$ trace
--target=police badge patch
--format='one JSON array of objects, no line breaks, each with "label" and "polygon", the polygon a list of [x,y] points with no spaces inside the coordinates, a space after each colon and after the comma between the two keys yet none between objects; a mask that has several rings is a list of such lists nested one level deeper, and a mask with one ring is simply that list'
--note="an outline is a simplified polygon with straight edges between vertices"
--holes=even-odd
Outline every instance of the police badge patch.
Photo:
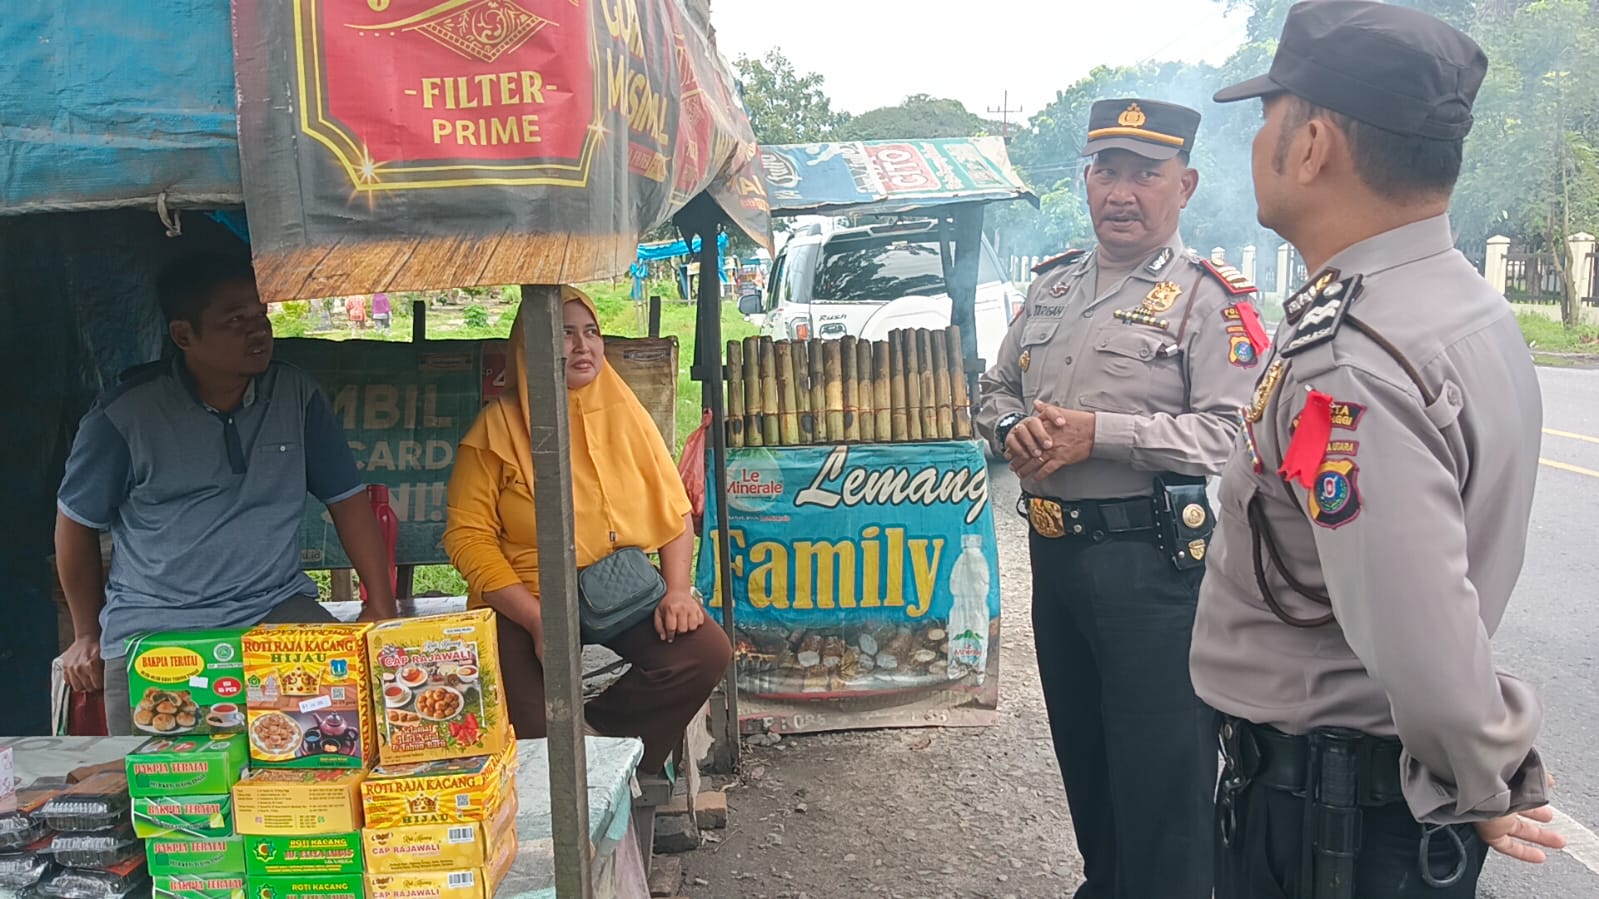
[{"label": "police badge patch", "polygon": [[1351,459],[1331,459],[1323,462],[1315,477],[1313,485],[1307,495],[1309,511],[1312,521],[1319,526],[1336,530],[1356,519],[1360,513],[1361,499],[1358,488],[1358,465]]}]

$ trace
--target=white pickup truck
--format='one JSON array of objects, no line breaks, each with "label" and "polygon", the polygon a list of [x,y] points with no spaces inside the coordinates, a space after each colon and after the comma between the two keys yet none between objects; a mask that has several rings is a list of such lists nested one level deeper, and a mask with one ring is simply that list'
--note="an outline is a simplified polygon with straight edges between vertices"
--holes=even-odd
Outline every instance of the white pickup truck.
[{"label": "white pickup truck", "polygon": [[[873,340],[886,339],[889,332],[900,328],[944,328],[950,324],[951,302],[945,282],[941,243],[936,221],[920,220],[840,229],[827,232],[816,225],[790,238],[773,261],[766,295],[742,297],[739,310],[758,324],[764,333],[780,339],[834,338],[848,335]],[[981,247],[975,310],[977,351],[985,367],[992,364],[1010,322],[1022,307],[1024,296],[1006,277],[994,251],[985,238]]]}]

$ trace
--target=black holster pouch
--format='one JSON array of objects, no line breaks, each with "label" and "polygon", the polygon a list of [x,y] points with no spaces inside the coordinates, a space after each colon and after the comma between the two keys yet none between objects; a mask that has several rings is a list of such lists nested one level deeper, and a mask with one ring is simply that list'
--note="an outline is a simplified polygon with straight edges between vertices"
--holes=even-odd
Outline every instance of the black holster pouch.
[{"label": "black holster pouch", "polygon": [[1361,845],[1361,810],[1359,802],[1359,744],[1363,737],[1360,732],[1341,728],[1321,728],[1308,734],[1309,755],[1305,834],[1309,857],[1301,870],[1310,882],[1299,894],[1307,899],[1353,899],[1356,859]]},{"label": "black holster pouch", "polygon": [[1166,473],[1156,476],[1153,499],[1155,508],[1157,544],[1168,556],[1179,571],[1203,566],[1210,538],[1215,526],[1215,517],[1209,505],[1205,478]]}]

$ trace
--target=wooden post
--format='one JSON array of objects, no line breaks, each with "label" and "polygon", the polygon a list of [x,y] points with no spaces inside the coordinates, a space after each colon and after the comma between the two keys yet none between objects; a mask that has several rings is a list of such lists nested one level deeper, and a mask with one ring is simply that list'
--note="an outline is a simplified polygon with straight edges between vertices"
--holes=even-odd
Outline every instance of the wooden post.
[{"label": "wooden post", "polygon": [[935,385],[930,334],[927,328],[918,328],[915,332],[915,338],[919,368],[922,430],[923,439],[934,440],[938,438]]},{"label": "wooden post", "polygon": [[423,300],[414,300],[412,306],[412,344],[423,344],[426,340],[426,324],[428,304]]},{"label": "wooden post", "polygon": [[794,362],[791,344],[787,341],[781,341],[774,344],[780,431],[780,446],[799,446],[800,440]]},{"label": "wooden post", "polygon": [[806,356],[809,369],[809,378],[811,397],[811,409],[813,425],[813,443],[818,444],[827,444],[834,434],[828,419],[828,404],[827,381],[825,370],[825,350],[821,341],[815,339],[807,340]]},{"label": "wooden post", "polygon": [[826,406],[826,416],[828,440],[833,443],[846,443],[845,402],[842,376],[841,341],[836,339],[823,341]]},{"label": "wooden post", "polygon": [[947,356],[947,337],[944,331],[934,331],[929,333],[931,354],[934,372],[934,390],[936,419],[938,436],[942,440],[950,440],[953,435],[953,424],[951,408],[951,387]]},{"label": "wooden post", "polygon": [[582,652],[577,611],[575,541],[565,370],[565,344],[561,287],[553,285],[524,285],[519,313],[523,320],[524,346],[511,349],[525,354],[535,497],[539,497],[535,512],[540,563],[538,588],[543,614],[545,652],[542,665],[548,740],[550,793],[557,893],[564,898],[587,899],[593,895],[580,661]]},{"label": "wooden post", "polygon": [[858,386],[856,367],[858,359],[856,348],[857,339],[852,336],[845,336],[839,340],[841,360],[841,372],[844,413],[844,435],[843,442],[856,443],[861,439],[859,415]]},{"label": "wooden post", "polygon": [[891,420],[890,431],[892,440],[896,442],[905,442],[908,438],[906,376],[905,368],[904,335],[903,330],[893,330],[889,336],[890,398]]},{"label": "wooden post", "polygon": [[330,588],[331,602],[350,602],[355,600],[357,596],[353,580],[354,570],[349,568],[330,569]]},{"label": "wooden post", "polygon": [[856,365],[858,418],[860,425],[861,442],[871,443],[877,441],[875,407],[875,383],[872,376],[873,344],[865,339],[856,344],[857,360]]},{"label": "wooden post", "polygon": [[873,352],[872,366],[873,374],[875,431],[877,442],[888,443],[892,438],[891,413],[892,408],[891,389],[890,344],[888,340],[875,342],[872,346]]},{"label": "wooden post", "polygon": [[970,439],[973,435],[971,406],[964,367],[962,334],[958,326],[951,325],[946,333],[947,347],[946,351],[950,362],[950,376],[953,435],[956,439]]},{"label": "wooden post", "polygon": [[759,340],[758,347],[761,397],[763,446],[779,446],[781,441],[777,378],[773,338],[763,336]]},{"label": "wooden post", "polygon": [[807,341],[793,341],[792,348],[797,407],[799,420],[800,445],[811,445],[815,443],[816,429],[812,406],[811,368],[809,358],[808,345]]},{"label": "wooden post", "polygon": [[655,338],[660,338],[662,299],[659,295],[650,295],[648,309],[648,337]]},{"label": "wooden post", "polygon": [[917,331],[913,329],[906,329],[903,334],[904,345],[906,396],[907,440],[918,441],[924,439],[922,411],[923,400],[922,395],[921,360],[918,350]]},{"label": "wooden post", "polygon": [[395,595],[396,599],[410,599],[414,597],[415,565],[396,565],[396,584]]},{"label": "wooden post", "polygon": [[744,416],[743,355],[741,342],[734,340],[728,340],[726,346],[725,381],[726,385],[726,422],[727,442],[729,446],[739,448],[744,446],[745,421]]},{"label": "wooden post", "polygon": [[745,445],[751,447],[762,447],[764,440],[764,422],[762,401],[763,397],[760,387],[760,376],[759,359],[760,337],[752,336],[744,339],[743,355],[744,369],[743,374],[745,424]]}]

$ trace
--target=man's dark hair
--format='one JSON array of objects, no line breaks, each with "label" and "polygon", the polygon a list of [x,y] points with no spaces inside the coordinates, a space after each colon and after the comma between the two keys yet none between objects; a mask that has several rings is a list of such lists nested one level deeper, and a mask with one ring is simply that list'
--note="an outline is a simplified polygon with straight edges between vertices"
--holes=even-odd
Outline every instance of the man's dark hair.
[{"label": "man's dark hair", "polygon": [[165,322],[186,321],[196,329],[200,328],[202,314],[214,297],[215,289],[222,284],[238,281],[254,282],[253,267],[248,257],[208,253],[203,253],[182,258],[167,265],[156,279],[156,291]]},{"label": "man's dark hair", "polygon": [[1405,200],[1425,195],[1450,194],[1459,176],[1462,164],[1464,140],[1441,140],[1399,135],[1356,120],[1288,94],[1284,99],[1288,103],[1273,160],[1275,171],[1283,171],[1289,146],[1295,133],[1312,119],[1321,118],[1330,122],[1346,136],[1358,177],[1374,192]]}]

